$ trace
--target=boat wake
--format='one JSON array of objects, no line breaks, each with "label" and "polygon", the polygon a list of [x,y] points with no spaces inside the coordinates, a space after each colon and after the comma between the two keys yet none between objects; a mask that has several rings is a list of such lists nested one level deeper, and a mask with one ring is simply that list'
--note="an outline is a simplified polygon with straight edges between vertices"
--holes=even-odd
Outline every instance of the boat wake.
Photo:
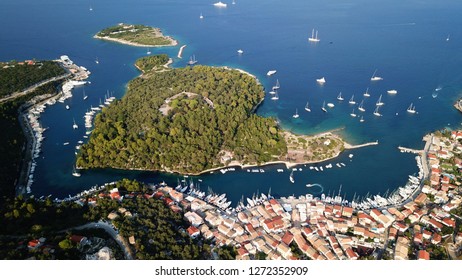
[{"label": "boat wake", "polygon": [[311,192],[315,195],[323,193],[324,189],[322,185],[320,184],[315,183],[313,184],[306,184],[306,187],[309,188],[310,188]]}]

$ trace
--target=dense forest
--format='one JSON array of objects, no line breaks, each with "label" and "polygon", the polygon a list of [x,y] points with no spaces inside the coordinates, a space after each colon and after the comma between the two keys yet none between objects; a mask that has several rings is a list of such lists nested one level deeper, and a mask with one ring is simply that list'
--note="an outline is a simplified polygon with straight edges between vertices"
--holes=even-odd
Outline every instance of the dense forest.
[{"label": "dense forest", "polygon": [[88,143],[83,145],[77,159],[77,165],[81,168],[103,168],[169,170],[185,173],[196,173],[212,167],[222,166],[224,161],[222,155],[226,153],[234,159],[251,163],[261,163],[278,157],[286,153],[287,147],[274,119],[264,118],[253,114],[253,110],[264,97],[263,87],[253,78],[236,70],[204,66],[196,66],[162,71],[151,71],[131,81],[125,96],[104,110],[95,118],[95,127]]},{"label": "dense forest", "polygon": [[139,58],[135,63],[136,67],[141,70],[141,71],[146,72],[153,70],[157,70],[156,66],[157,67],[164,65],[168,62],[169,58],[166,54],[159,54],[161,55],[156,55]]},{"label": "dense forest", "polygon": [[23,90],[41,81],[61,75],[66,73],[64,69],[56,62],[50,61],[39,61],[32,65],[24,64],[19,64],[15,62],[7,63],[0,63],[0,97],[6,96],[18,91]]},{"label": "dense forest", "polygon": [[145,45],[169,45],[173,43],[173,39],[163,36],[160,29],[144,25],[140,25],[118,24],[119,25],[109,27],[102,30],[95,35],[101,37],[107,37],[115,39],[119,39],[134,43]]}]

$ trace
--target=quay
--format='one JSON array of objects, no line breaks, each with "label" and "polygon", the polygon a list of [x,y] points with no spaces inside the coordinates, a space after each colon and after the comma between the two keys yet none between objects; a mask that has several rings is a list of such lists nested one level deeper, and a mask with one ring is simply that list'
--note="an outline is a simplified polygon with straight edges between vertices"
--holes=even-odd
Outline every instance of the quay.
[{"label": "quay", "polygon": [[182,58],[182,54],[184,49],[187,45],[184,45],[180,47],[177,57],[181,59]]}]

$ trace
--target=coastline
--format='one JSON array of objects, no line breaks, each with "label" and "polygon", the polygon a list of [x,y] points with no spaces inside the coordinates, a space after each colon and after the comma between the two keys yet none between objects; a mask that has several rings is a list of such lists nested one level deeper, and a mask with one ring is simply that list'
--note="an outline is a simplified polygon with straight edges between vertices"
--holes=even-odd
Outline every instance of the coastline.
[{"label": "coastline", "polygon": [[169,36],[162,36],[165,38],[169,40],[170,42],[170,44],[162,45],[153,45],[141,44],[124,40],[123,39],[119,39],[108,37],[107,36],[103,37],[96,35],[94,35],[93,38],[103,40],[110,41],[122,44],[127,45],[138,47],[161,47],[174,46],[178,45],[178,41]]}]

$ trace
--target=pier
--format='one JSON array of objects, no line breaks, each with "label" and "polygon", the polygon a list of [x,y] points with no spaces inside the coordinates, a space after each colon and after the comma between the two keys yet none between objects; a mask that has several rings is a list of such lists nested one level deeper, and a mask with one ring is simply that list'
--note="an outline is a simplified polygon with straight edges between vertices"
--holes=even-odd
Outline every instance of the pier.
[{"label": "pier", "polygon": [[419,155],[424,151],[422,150],[418,150],[405,147],[399,146],[398,145],[398,149],[402,152],[410,153],[419,154]]},{"label": "pier", "polygon": [[184,45],[180,47],[177,57],[181,59],[182,58],[182,54],[184,49],[187,45]]},{"label": "pier", "polygon": [[357,145],[353,145],[346,143],[345,144],[345,149],[353,149],[365,147],[369,146],[378,145],[379,143],[378,139],[377,141],[371,142],[366,143]]}]

